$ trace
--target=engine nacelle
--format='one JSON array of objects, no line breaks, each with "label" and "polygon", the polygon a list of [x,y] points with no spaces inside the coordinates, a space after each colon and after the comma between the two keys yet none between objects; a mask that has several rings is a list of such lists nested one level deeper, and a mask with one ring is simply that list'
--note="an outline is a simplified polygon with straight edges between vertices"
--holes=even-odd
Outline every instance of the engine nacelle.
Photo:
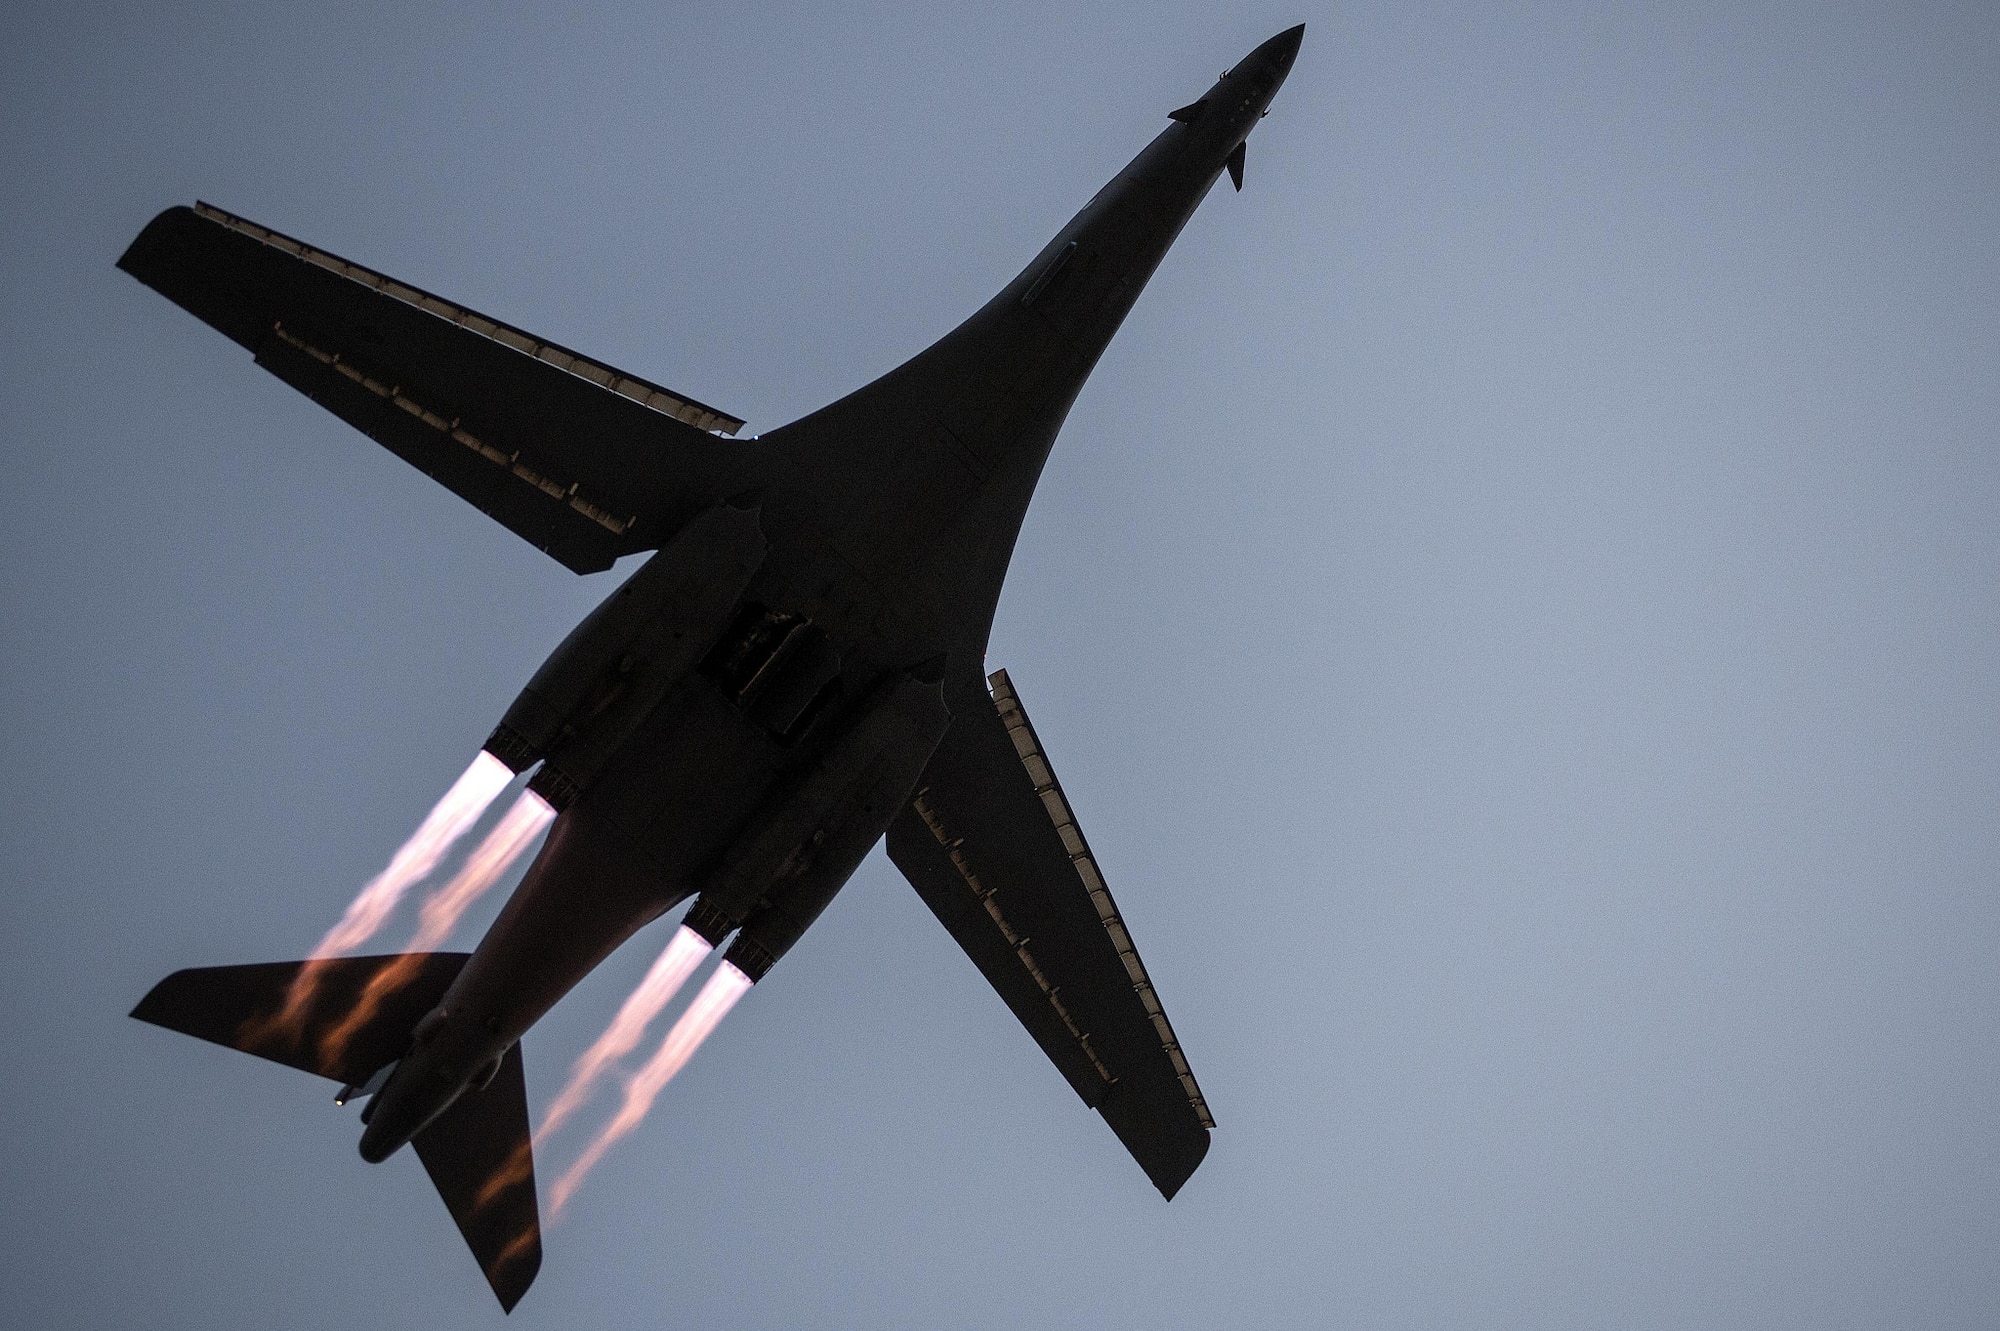
[{"label": "engine nacelle", "polygon": [[727,958],[754,981],[760,979],[821,913],[907,802],[951,720],[943,698],[941,669],[892,678],[803,779],[762,808],[724,857],[684,922],[714,944],[739,924],[742,929]]},{"label": "engine nacelle", "polygon": [[720,505],[695,518],[570,633],[531,679],[488,740],[484,749],[518,773],[542,760],[544,767],[529,784],[560,811],[683,676],[693,669],[721,635],[768,550],[756,510]]}]

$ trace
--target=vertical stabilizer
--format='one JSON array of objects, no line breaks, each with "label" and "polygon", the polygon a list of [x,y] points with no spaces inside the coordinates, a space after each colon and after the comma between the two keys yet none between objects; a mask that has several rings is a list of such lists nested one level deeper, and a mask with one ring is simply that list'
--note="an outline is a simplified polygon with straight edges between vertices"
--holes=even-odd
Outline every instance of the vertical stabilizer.
[{"label": "vertical stabilizer", "polygon": [[542,1256],[530,1132],[520,1045],[510,1047],[494,1077],[483,1089],[468,1089],[443,1115],[412,1140],[413,1146],[503,1308],[509,1313],[537,1276]]}]

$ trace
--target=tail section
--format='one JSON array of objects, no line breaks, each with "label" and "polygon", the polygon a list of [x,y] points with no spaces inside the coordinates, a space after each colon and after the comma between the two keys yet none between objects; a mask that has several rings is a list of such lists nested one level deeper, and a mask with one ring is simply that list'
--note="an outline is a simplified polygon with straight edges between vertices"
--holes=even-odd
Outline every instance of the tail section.
[{"label": "tail section", "polygon": [[[372,1092],[371,1080],[407,1054],[415,1025],[438,1004],[468,958],[466,954],[441,952],[341,958],[182,970],[161,981],[130,1014],[135,1018]],[[522,1057],[518,1044],[508,1050],[489,1083],[466,1090],[446,1112],[414,1139],[413,1146],[500,1302],[510,1312],[540,1270],[541,1245]]]},{"label": "tail section", "polygon": [[412,1144],[504,1310],[510,1312],[535,1279],[541,1262],[540,1230],[522,1057],[518,1043],[508,1050],[494,1078],[482,1089],[469,1089],[438,1119],[413,1139]]}]

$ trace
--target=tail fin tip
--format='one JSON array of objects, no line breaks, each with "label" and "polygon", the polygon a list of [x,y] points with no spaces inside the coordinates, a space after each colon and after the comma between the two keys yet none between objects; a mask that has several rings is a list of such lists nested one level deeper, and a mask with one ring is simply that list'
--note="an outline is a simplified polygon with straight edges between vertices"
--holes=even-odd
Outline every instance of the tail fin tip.
[{"label": "tail fin tip", "polygon": [[516,1044],[503,1056],[499,1070],[483,1089],[469,1090],[412,1141],[413,1146],[504,1310],[510,1312],[538,1275],[542,1255],[532,1148],[520,1046]]}]

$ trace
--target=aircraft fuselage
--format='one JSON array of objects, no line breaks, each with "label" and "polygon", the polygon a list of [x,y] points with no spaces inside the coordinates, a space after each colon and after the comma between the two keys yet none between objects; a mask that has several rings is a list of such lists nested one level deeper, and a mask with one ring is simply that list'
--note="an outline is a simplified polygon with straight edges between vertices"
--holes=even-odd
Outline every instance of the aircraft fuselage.
[{"label": "aircraft fuselage", "polygon": [[[931,661],[946,707],[980,683],[988,630],[1022,519],[1064,416],[1156,266],[1265,111],[1297,51],[1293,31],[1260,46],[1136,156],[996,297],[930,349],[845,399],[752,443],[797,482],[741,501],[757,509],[771,547],[743,599],[790,624],[814,625],[839,667],[814,716],[789,734],[733,697],[719,661],[684,673],[561,814],[536,859],[372,1105],[361,1155],[383,1160],[485,1076],[529,1026],[633,933],[705,886],[752,825],[882,701],[887,677]],[[820,894],[830,898],[908,795],[923,761],[878,810],[881,822],[847,836],[861,851],[822,869]]]},{"label": "aircraft fuselage", "polygon": [[[769,540],[735,615],[693,669],[685,669],[572,791],[534,863],[372,1104],[360,1151],[371,1161],[391,1155],[482,1079],[549,1008],[636,931],[692,895],[721,885],[761,830],[806,826],[810,865],[788,861],[798,896],[774,936],[779,954],[846,878],[906,800],[949,712],[981,687],[984,650],[1002,580],[1030,498],[1068,408],[1154,269],[1269,104],[1299,45],[1296,31],[1260,46],[1144,149],[989,303],[928,350],[848,397],[744,446],[792,482],[731,500]],[[784,660],[804,701],[738,687],[768,643],[758,639],[734,665],[729,654],[759,633],[812,636]],[[845,763],[839,820],[810,798],[816,772]],[[737,900],[732,926],[769,900]]]}]

